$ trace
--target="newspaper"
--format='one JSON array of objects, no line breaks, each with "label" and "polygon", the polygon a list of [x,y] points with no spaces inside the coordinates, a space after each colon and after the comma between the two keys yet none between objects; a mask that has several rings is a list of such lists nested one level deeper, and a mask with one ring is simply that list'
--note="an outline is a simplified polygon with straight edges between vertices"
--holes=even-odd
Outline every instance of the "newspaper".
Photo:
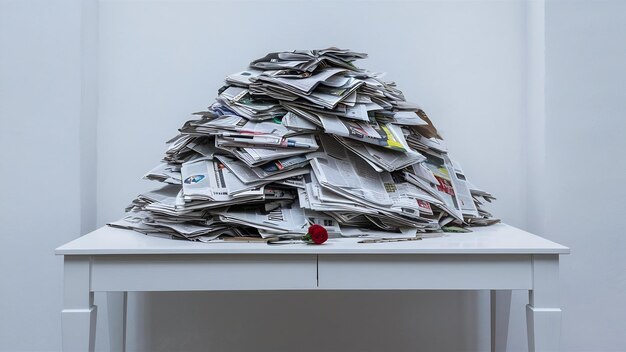
[{"label": "newspaper", "polygon": [[377,172],[386,171],[396,171],[421,162],[426,159],[422,154],[411,149],[409,147],[401,132],[395,126],[390,128],[395,131],[398,141],[402,146],[405,151],[397,151],[379,147],[367,143],[360,143],[351,139],[335,136],[336,139],[346,148],[358,155],[371,165]]},{"label": "newspaper", "polygon": [[321,120],[324,128],[327,133],[360,141],[365,143],[372,144],[385,148],[393,150],[407,152],[406,147],[398,140],[402,137],[394,133],[394,129],[387,125],[380,125],[375,122],[366,122],[342,119],[335,116],[325,116],[321,115]]},{"label": "newspaper", "polygon": [[145,174],[144,179],[161,183],[161,187],[138,195],[127,208],[127,216],[109,225],[161,237],[207,242],[220,241],[227,237],[256,237],[261,238],[302,237],[312,223],[324,226],[332,237],[370,237],[382,239],[428,237],[425,233],[434,233],[450,227],[483,226],[499,222],[485,207],[495,199],[493,195],[469,182],[459,163],[453,159],[433,123],[420,106],[407,100],[393,82],[384,80],[385,74],[358,68],[353,61],[365,58],[366,54],[335,48],[318,50],[299,50],[272,53],[251,62],[247,69],[227,76],[213,103],[204,111],[196,112],[167,143],[163,160]]}]

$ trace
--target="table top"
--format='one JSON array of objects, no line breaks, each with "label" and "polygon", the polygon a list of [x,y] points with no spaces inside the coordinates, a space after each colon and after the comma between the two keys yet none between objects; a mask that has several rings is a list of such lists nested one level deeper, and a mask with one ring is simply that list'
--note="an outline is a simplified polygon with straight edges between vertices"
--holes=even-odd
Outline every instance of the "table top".
[{"label": "table top", "polygon": [[357,243],[360,239],[352,238],[332,238],[322,245],[292,244],[270,245],[263,243],[218,242],[206,243],[167,239],[144,235],[130,230],[118,229],[105,226],[65,244],[55,250],[56,255],[96,255],[135,254],[569,254],[569,248],[506,224],[498,224],[486,227],[474,227],[472,233],[450,233],[440,237],[414,241],[379,243]]}]

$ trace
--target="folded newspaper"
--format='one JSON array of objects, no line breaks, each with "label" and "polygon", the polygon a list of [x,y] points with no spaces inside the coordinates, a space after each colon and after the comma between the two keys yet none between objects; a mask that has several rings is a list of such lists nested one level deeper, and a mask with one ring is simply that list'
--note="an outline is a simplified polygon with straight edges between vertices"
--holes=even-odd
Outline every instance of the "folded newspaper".
[{"label": "folded newspaper", "polygon": [[418,105],[408,102],[394,83],[383,80],[384,75],[358,68],[352,63],[368,55],[336,48],[271,53],[252,62],[248,69],[228,76],[215,101],[206,111],[199,112],[181,127],[178,135],[170,140],[162,162],[143,177],[163,184],[160,188],[140,195],[130,204],[124,219],[108,224],[152,235],[206,242],[222,240],[226,237],[254,236],[264,238],[297,237],[304,235],[311,224],[323,225],[332,237],[414,237],[426,232],[439,232],[446,228],[493,224],[499,222],[482,205],[495,199],[491,194],[472,185],[465,176],[458,163],[452,160],[439,134],[429,118]]}]

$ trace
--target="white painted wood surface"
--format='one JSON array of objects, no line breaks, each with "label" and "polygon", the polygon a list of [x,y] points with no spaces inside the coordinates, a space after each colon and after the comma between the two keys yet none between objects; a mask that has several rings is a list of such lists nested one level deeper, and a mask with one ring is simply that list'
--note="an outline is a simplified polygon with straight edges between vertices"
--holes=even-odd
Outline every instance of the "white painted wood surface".
[{"label": "white painted wood surface", "polygon": [[115,256],[111,255],[94,257],[92,265],[91,291],[180,291],[237,290],[292,290],[317,288],[317,259],[315,255],[226,255],[222,254],[202,255],[142,255],[138,256],[126,255]]},{"label": "white painted wood surface", "polygon": [[164,239],[140,234],[133,231],[104,227],[83,236],[56,249],[56,254],[68,255],[135,254],[304,254],[482,254],[565,254],[570,252],[568,248],[527,232],[505,224],[498,224],[493,226],[472,228],[473,233],[447,234],[442,237],[419,241],[363,244],[359,244],[357,239],[342,238],[338,239],[330,239],[323,245],[292,244],[288,245],[270,245],[255,243],[235,243],[231,242],[203,243]]},{"label": "white painted wood surface", "polygon": [[90,287],[90,275],[91,268],[89,256],[66,256],[64,259],[64,298],[62,314],[62,345],[64,351],[93,351],[95,347],[95,334],[97,307],[93,304],[94,294]]},{"label": "white painted wood surface", "polygon": [[118,352],[126,352],[126,340],[127,308],[128,296],[126,291],[116,292],[110,291],[112,292],[107,292],[107,309],[108,319],[109,341],[110,350]]},{"label": "white painted wood surface", "polygon": [[490,290],[491,320],[491,352],[506,352],[507,348],[508,335],[509,331],[509,323],[511,304],[512,290]]},{"label": "white painted wood surface", "polygon": [[557,255],[535,255],[532,260],[533,276],[533,289],[529,291],[529,301],[526,312],[529,350],[532,352],[537,351],[555,351],[559,350],[560,337],[561,331],[561,310],[559,304],[558,279],[559,281],[559,259]]},{"label": "white painted wood surface", "polygon": [[447,254],[423,255],[399,254],[397,255],[318,255],[318,267],[319,289],[436,289],[443,290],[532,289],[531,255],[453,255]]},{"label": "white painted wood surface", "polygon": [[[561,312],[558,299],[558,255],[570,253],[568,248],[516,228],[502,224],[478,229],[474,233],[456,234],[419,241],[371,244],[359,244],[357,239],[332,239],[323,245],[306,245],[302,244],[272,245],[253,243],[199,243],[169,240],[142,235],[135,232],[104,227],[57,248],[56,253],[65,256],[65,297],[63,311],[63,351],[93,351],[97,308],[93,304],[93,294],[97,291],[116,292],[122,295],[110,295],[109,303],[120,301],[109,309],[111,327],[122,327],[111,331],[111,346],[124,351],[126,291],[255,290],[395,290],[400,289],[495,290],[529,289],[530,302],[526,310],[530,351],[554,351],[559,349]],[[502,344],[502,336],[494,336],[492,351]],[[494,319],[491,332],[505,334],[497,326]],[[493,309],[499,308],[494,299]]]}]

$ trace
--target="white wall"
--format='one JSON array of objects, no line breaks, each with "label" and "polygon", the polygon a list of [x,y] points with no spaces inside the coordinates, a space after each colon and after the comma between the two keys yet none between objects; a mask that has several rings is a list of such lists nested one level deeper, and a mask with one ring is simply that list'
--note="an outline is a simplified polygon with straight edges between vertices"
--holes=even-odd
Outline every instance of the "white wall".
[{"label": "white wall", "polygon": [[1,155],[0,178],[0,299],[0,351],[47,350],[60,350],[60,310],[62,299],[62,258],[54,256],[54,248],[76,237],[81,231],[81,206],[93,208],[95,198],[88,204],[82,203],[89,197],[81,195],[81,142],[79,137],[81,126],[81,7],[79,1],[11,1],[1,0],[0,5],[0,151]]},{"label": "white wall", "polygon": [[[369,52],[371,57],[361,66],[388,72],[410,99],[422,104],[446,137],[454,156],[461,161],[470,179],[500,196],[492,210],[506,221],[571,246],[573,254],[562,260],[563,348],[567,351],[625,351],[623,336],[626,284],[624,273],[624,191],[618,184],[626,179],[626,161],[618,156],[626,147],[623,136],[626,131],[625,63],[626,3],[618,1],[556,1],[533,1],[338,1],[334,2],[280,1],[246,2],[212,1],[0,0],[0,149],[3,155],[0,182],[4,197],[0,205],[0,235],[3,242],[0,258],[0,351],[59,351],[62,261],[52,255],[53,248],[95,227],[121,216],[124,206],[138,193],[155,185],[139,178],[162,157],[164,143],[192,113],[210,104],[224,77],[270,50],[340,46]],[[488,350],[488,306],[485,292],[399,292],[187,293],[130,294],[129,349],[147,351],[196,350],[307,350],[413,351],[412,345],[428,351]],[[523,310],[526,294],[517,291],[513,296],[508,351],[526,351]],[[97,349],[108,350],[104,296],[96,296],[99,309]],[[305,331],[321,325],[324,339],[311,339]],[[35,217],[28,213],[36,205]]]},{"label": "white wall", "polygon": [[[258,3],[218,1],[100,1],[98,160],[98,224],[118,218],[134,195],[155,185],[139,178],[161,159],[165,140],[171,137],[192,112],[204,109],[213,100],[226,75],[244,69],[250,61],[270,51],[298,48],[320,48],[332,45],[366,51],[371,57],[360,66],[388,72],[388,78],[395,80],[408,98],[424,106],[446,138],[455,157],[463,164],[470,179],[500,196],[493,210],[510,223],[523,227],[525,219],[525,185],[522,123],[524,115],[525,23],[525,3],[520,1],[312,2],[263,1]],[[247,351],[289,350],[298,344],[304,350],[410,351],[415,345],[430,351],[472,350],[489,349],[487,293],[434,292],[283,293],[272,295],[254,292],[230,294],[223,293],[153,294],[130,295],[129,346],[133,350],[168,351],[173,349]],[[309,339],[305,329],[323,325],[324,339]],[[100,348],[106,348],[106,341],[99,341]],[[239,331],[247,331],[243,339]]]},{"label": "white wall", "polygon": [[549,215],[545,235],[571,247],[573,253],[562,260],[563,324],[563,349],[574,351],[626,351],[625,329],[626,323],[626,262],[624,254],[626,247],[626,189],[622,187],[626,180],[626,77],[626,1],[565,1],[547,0],[546,12],[546,179],[548,183],[546,202]]},{"label": "white wall", "polygon": [[[213,100],[226,75],[244,69],[251,60],[273,50],[287,50],[291,48],[314,48],[332,45],[366,51],[371,55],[361,66],[388,72],[388,78],[395,80],[407,96],[423,106],[443,132],[451,149],[476,184],[487,186],[503,200],[493,208],[510,223],[520,225],[524,221],[523,190],[523,173],[518,172],[523,161],[522,141],[524,42],[525,34],[524,3],[519,1],[425,1],[390,3],[385,1],[353,2],[268,1],[253,3],[234,1],[104,1],[100,1],[100,97],[98,129],[98,202],[98,222],[102,224],[118,217],[133,195],[154,185],[139,178],[162,157],[165,141],[176,134],[177,130],[192,112],[205,109]],[[384,19],[380,25],[370,25],[374,18]],[[295,11],[307,16],[291,16]]]}]

